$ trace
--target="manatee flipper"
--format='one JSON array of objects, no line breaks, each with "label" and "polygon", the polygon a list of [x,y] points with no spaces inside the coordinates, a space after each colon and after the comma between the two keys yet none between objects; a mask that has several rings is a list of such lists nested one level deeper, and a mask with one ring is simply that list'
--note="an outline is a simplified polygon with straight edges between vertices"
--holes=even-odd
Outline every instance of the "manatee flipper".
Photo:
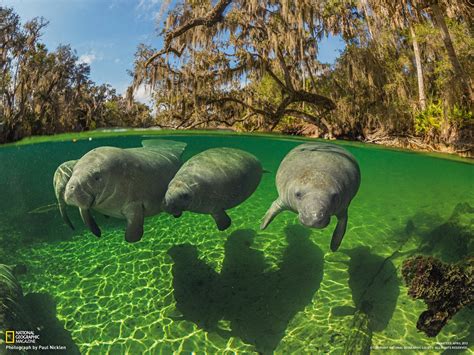
[{"label": "manatee flipper", "polygon": [[144,217],[143,206],[140,204],[134,204],[126,207],[122,212],[127,220],[127,224],[125,236],[125,240],[130,243],[138,242],[142,238],[144,231]]},{"label": "manatee flipper", "polygon": [[271,206],[266,213],[263,220],[261,225],[260,228],[262,230],[266,228],[278,214],[286,209],[284,206],[282,201],[278,198],[272,203],[272,205]]},{"label": "manatee flipper", "polygon": [[337,251],[341,243],[345,233],[347,225],[348,218],[347,209],[345,209],[341,214],[337,215],[338,221],[335,230],[334,230],[332,238],[330,247],[333,252]]},{"label": "manatee flipper", "polygon": [[83,221],[92,233],[98,237],[101,237],[101,231],[91,214],[89,209],[86,209],[80,208],[80,214]]},{"label": "manatee flipper", "polygon": [[231,223],[231,219],[224,210],[219,210],[219,211],[212,213],[212,216],[215,221],[218,228],[218,230],[222,231],[225,230],[230,227]]}]

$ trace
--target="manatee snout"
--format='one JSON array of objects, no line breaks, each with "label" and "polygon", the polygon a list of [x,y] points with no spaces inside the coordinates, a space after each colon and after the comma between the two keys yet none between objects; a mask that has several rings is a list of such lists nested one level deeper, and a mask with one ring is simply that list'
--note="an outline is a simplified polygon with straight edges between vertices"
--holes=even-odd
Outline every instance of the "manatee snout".
[{"label": "manatee snout", "polygon": [[177,218],[181,216],[183,212],[188,209],[191,203],[192,199],[192,195],[190,189],[183,185],[176,186],[170,186],[165,196],[164,203],[164,210],[168,213],[172,215]]},{"label": "manatee snout", "polygon": [[75,180],[71,179],[66,186],[64,193],[64,197],[66,204],[76,206],[82,208],[90,208],[93,203],[94,198],[91,194],[87,193],[79,182]]},{"label": "manatee snout", "polygon": [[327,213],[321,210],[317,211],[303,211],[299,213],[299,219],[302,224],[308,227],[316,228],[321,229],[327,227],[330,222],[330,215]]},{"label": "manatee snout", "polygon": [[319,194],[310,194],[300,202],[298,210],[298,215],[300,222],[304,225],[308,227],[321,229],[326,227],[330,224],[331,210],[331,203],[330,198],[325,198]]}]

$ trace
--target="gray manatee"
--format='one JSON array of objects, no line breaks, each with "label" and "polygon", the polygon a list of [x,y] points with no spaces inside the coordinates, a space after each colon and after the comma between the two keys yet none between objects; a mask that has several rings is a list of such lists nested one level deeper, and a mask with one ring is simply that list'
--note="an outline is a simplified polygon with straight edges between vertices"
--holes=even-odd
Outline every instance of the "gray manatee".
[{"label": "gray manatee", "polygon": [[78,160],[70,160],[72,161],[67,161],[61,164],[54,173],[53,182],[55,194],[58,202],[60,213],[65,223],[72,229],[74,228],[67,214],[66,208],[66,204],[64,199],[64,195],[66,188],[66,186],[72,174],[73,168],[77,161]]},{"label": "gray manatee", "polygon": [[185,143],[162,140],[144,140],[141,148],[122,149],[115,147],[101,147],[91,150],[76,162],[64,193],[64,199],[67,204],[78,207],[83,221],[96,236],[100,237],[101,232],[91,214],[91,209],[108,216],[127,220],[125,239],[129,242],[135,242],[140,240],[143,234],[144,218],[162,212],[162,204],[167,186],[181,165],[180,157],[186,145]]},{"label": "gray manatee", "polygon": [[225,211],[242,203],[255,191],[260,182],[263,171],[261,164],[255,156],[242,150],[230,148],[213,148],[195,155],[184,164],[169,184],[165,197],[164,207],[167,212],[179,218],[184,210],[204,214],[210,214],[214,219],[219,230],[226,230],[231,224],[231,220]]},{"label": "gray manatee", "polygon": [[346,150],[336,145],[317,142],[312,142],[300,145],[290,151],[282,161],[276,175],[276,185],[279,196],[273,203],[267,212],[261,225],[261,229],[265,229],[272,220],[282,211],[289,210],[298,213],[300,222],[305,226],[317,228],[325,228],[330,222],[331,216],[336,215],[338,222],[331,239],[331,250],[336,252],[346,231],[349,204],[356,194],[359,188],[361,179],[359,166],[355,158]]}]

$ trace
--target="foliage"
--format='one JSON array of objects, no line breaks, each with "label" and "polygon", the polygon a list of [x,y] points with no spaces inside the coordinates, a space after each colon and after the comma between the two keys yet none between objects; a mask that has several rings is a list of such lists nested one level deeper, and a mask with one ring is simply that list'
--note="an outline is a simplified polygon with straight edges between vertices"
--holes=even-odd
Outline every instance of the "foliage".
[{"label": "foliage", "polygon": [[[0,7],[1,44],[0,51],[0,91],[1,95],[0,108],[0,143],[14,141],[26,136],[48,134],[70,131],[83,131],[111,125],[133,125],[137,126],[150,125],[150,116],[147,109],[141,104],[134,102],[128,108],[125,100],[116,94],[115,90],[108,85],[97,85],[89,79],[90,69],[87,64],[79,62],[76,53],[68,46],[61,45],[51,53],[40,40],[42,30],[48,25],[44,18],[36,18],[21,25],[19,16],[10,8]],[[117,109],[111,113],[109,105],[115,105]]]},{"label": "foliage", "polygon": [[439,131],[443,117],[443,112],[442,101],[437,103],[430,103],[425,110],[420,112],[415,115],[415,129],[416,133],[421,134],[427,134],[432,130]]},{"label": "foliage", "polygon": [[[323,17],[323,13],[329,11],[323,5],[306,2],[297,3],[272,1],[259,2],[252,0],[220,0],[215,5],[210,1],[185,1],[171,9],[165,22],[164,47],[159,51],[141,45],[137,50],[134,71],[134,88],[148,84],[156,91],[155,100],[160,120],[167,126],[178,128],[191,128],[199,126],[233,125],[238,124],[253,129],[274,130],[284,116],[296,117],[319,124],[320,118],[301,109],[305,105],[311,105],[317,113],[322,114],[334,108],[334,102],[327,96],[319,94],[315,78],[319,69],[319,63],[316,58],[318,40],[326,31],[321,26],[333,27],[342,33],[349,30],[334,17],[330,19]],[[270,80],[278,88],[272,96],[255,96],[255,86],[245,84],[246,80],[257,82]],[[349,12],[348,6],[342,5],[343,11]],[[248,121],[256,123],[247,125]]]},{"label": "foliage", "polygon": [[[276,130],[295,133],[301,132],[310,123],[321,136],[368,140],[375,136],[417,135],[426,140],[452,142],[461,136],[471,136],[461,131],[472,130],[472,77],[474,72],[472,24],[469,6],[462,0],[429,2],[418,0],[389,1],[359,0],[304,1],[300,2],[240,0],[199,1],[184,0],[169,10],[163,29],[164,46],[160,49],[138,47],[134,71],[134,88],[147,83],[155,90],[155,104],[159,111],[158,118],[165,126],[179,128],[233,126],[240,130]],[[341,36],[347,45],[332,67],[317,61],[318,42],[327,35]]]}]

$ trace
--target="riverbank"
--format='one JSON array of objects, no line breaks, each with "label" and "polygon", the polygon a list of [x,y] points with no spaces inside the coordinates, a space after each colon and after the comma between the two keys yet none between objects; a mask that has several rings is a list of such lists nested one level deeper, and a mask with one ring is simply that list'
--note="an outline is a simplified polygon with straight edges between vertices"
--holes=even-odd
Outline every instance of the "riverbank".
[{"label": "riverbank", "polygon": [[288,135],[276,133],[262,132],[240,132],[228,129],[189,130],[147,129],[121,129],[103,129],[91,131],[65,133],[53,135],[37,136],[27,137],[15,142],[1,144],[0,147],[10,147],[14,146],[19,147],[31,144],[59,141],[70,141],[74,143],[83,140],[102,138],[113,136],[119,136],[142,135],[152,138],[155,136],[168,135],[212,135],[228,135],[249,136],[270,137],[288,140],[299,140],[303,141],[314,140],[326,141],[346,145],[355,145],[369,148],[374,145],[384,149],[403,151],[411,153],[423,153],[438,158],[465,162],[474,163],[473,144],[470,142],[470,150],[465,152],[461,151],[457,151],[453,148],[440,146],[437,148],[426,144],[414,137],[393,137],[389,138],[383,137],[370,139],[365,141],[361,140],[329,139],[318,138],[311,135]]}]

